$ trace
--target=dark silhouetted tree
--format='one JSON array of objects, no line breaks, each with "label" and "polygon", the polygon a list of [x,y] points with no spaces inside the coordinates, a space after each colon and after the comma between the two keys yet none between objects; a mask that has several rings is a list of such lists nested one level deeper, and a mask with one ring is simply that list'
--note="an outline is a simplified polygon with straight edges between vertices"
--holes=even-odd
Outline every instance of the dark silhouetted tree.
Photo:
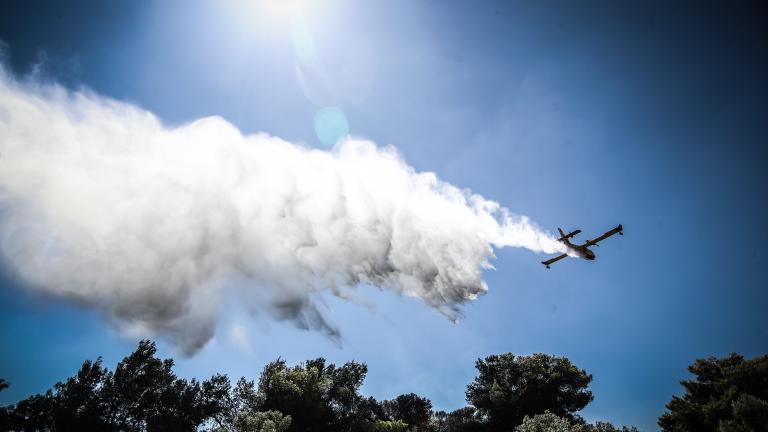
[{"label": "dark silhouetted tree", "polygon": [[153,342],[144,340],[139,343],[137,350],[119,363],[114,374],[103,368],[101,359],[85,362],[75,376],[57,384],[43,395],[36,395],[21,401],[7,409],[2,429],[11,430],[65,431],[74,430],[129,431],[159,431],[163,430],[194,431],[205,422],[216,417],[226,406],[230,387],[228,378],[222,374],[202,382],[179,379],[172,372],[173,361],[155,358],[156,347]]},{"label": "dark silhouetted tree", "polygon": [[445,426],[444,432],[478,432],[487,430],[486,426],[479,417],[477,411],[474,407],[464,407],[451,412],[446,415]]},{"label": "dark silhouetted tree", "polygon": [[36,395],[21,401],[5,411],[4,428],[8,430],[109,430],[105,411],[106,407],[100,399],[99,394],[108,373],[101,365],[101,359],[94,362],[86,361],[74,377],[69,378],[64,382],[56,383],[53,390],[48,390],[44,395]]},{"label": "dark silhouetted tree", "polygon": [[352,431],[360,427],[371,415],[371,405],[358,393],[367,372],[367,365],[350,361],[340,367],[326,363],[325,359],[319,358],[293,367],[288,367],[282,359],[269,364],[265,367],[259,382],[258,390],[264,397],[262,409],[279,411],[291,417],[290,431],[304,432],[337,431]]},{"label": "dark silhouetted tree", "polygon": [[713,357],[697,360],[688,369],[696,379],[680,381],[686,391],[683,397],[674,396],[666,406],[668,411],[659,418],[658,425],[665,431],[676,432],[689,431],[704,432],[715,431],[719,432],[732,431],[768,431],[768,354],[747,361],[740,355],[734,353],[729,356],[718,359]]},{"label": "dark silhouetted tree", "polygon": [[409,430],[414,430],[420,432],[424,432],[428,430],[429,422],[431,414],[432,405],[430,400],[419,396],[413,393],[401,395],[392,400],[383,401],[382,406],[386,416],[390,420],[401,420],[409,425]]},{"label": "dark silhouetted tree", "polygon": [[577,419],[574,413],[584,408],[592,399],[592,394],[587,388],[592,379],[591,375],[573,365],[567,358],[538,354],[527,356],[518,356],[509,353],[500,355],[492,355],[475,363],[480,375],[468,387],[466,393],[467,401],[477,408],[478,414],[493,431],[510,431],[522,422],[525,416],[532,416],[549,411],[555,415],[573,420]]},{"label": "dark silhouetted tree", "polygon": [[193,380],[189,381],[178,378],[172,371],[173,359],[162,360],[156,357],[156,346],[152,341],[142,340],[136,351],[118,363],[113,375],[108,377],[101,392],[108,407],[108,414],[111,421],[120,430],[138,431],[171,430],[195,430],[199,425],[225,408],[226,396],[229,391],[229,382],[225,375],[217,375],[203,383]]},{"label": "dark silhouetted tree", "polygon": [[217,402],[224,408],[212,415],[212,421],[218,428],[215,430],[237,430],[237,420],[241,417],[251,415],[257,412],[261,409],[263,401],[263,395],[258,394],[254,381],[240,378],[234,388],[230,389],[229,394],[223,395]]},{"label": "dark silhouetted tree", "polygon": [[[355,414],[356,424],[353,430],[358,431],[367,431],[369,425],[383,421],[387,422],[386,415],[382,406],[376,399],[372,397],[360,399]],[[379,430],[383,427],[389,427],[396,430],[399,427],[396,421],[386,425],[380,426]]]},{"label": "dark silhouetted tree", "polygon": [[55,384],[51,415],[56,430],[109,430],[109,407],[101,397],[101,392],[106,382],[111,379],[111,373],[102,366],[102,361],[99,357],[96,361],[85,361],[75,376],[67,379],[66,381]]},{"label": "dark silhouetted tree", "polygon": [[54,398],[52,390],[48,390],[44,395],[35,395],[19,402],[14,406],[9,407],[7,411],[7,416],[2,425],[2,430],[19,431],[45,431],[54,430],[54,417],[53,419]]},{"label": "dark silhouetted tree", "polygon": [[[636,432],[635,429],[617,428],[608,423],[587,424],[574,414],[591,400],[592,394],[586,389],[592,377],[565,359],[541,354],[517,357],[510,354],[490,356],[476,363],[479,374],[466,390],[467,400],[473,405],[447,413],[441,410],[433,414],[431,401],[412,392],[380,403],[372,397],[363,397],[359,392],[367,373],[367,365],[351,361],[339,367],[319,357],[291,367],[279,359],[265,366],[258,383],[241,378],[233,388],[227,375],[218,374],[205,381],[181,379],[173,373],[174,360],[157,358],[156,344],[143,339],[134,352],[119,362],[113,372],[103,367],[102,360],[85,361],[75,375],[57,384],[45,393],[32,396],[9,407],[0,408],[0,431],[54,431],[87,430],[138,432],[207,430],[221,432],[490,432],[511,431],[524,422],[518,432],[562,430],[569,432]],[[719,432],[760,430],[757,425],[766,425],[765,378],[765,358],[747,362],[737,356],[725,363],[699,361],[692,370],[696,374],[719,377],[727,376],[725,390],[729,416],[718,422]],[[684,385],[698,395],[708,394],[693,382]],[[721,399],[716,399],[715,409],[722,406]],[[8,383],[0,379],[0,388]]]}]

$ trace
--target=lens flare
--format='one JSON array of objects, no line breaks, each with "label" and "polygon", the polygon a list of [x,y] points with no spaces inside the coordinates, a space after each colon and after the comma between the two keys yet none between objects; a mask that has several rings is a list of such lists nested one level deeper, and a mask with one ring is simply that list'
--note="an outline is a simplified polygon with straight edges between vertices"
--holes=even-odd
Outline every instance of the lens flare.
[{"label": "lens flare", "polygon": [[316,134],[318,138],[325,146],[330,147],[334,145],[341,139],[349,134],[349,125],[346,117],[344,113],[340,108],[334,107],[325,107],[317,112],[314,119],[314,125]]}]

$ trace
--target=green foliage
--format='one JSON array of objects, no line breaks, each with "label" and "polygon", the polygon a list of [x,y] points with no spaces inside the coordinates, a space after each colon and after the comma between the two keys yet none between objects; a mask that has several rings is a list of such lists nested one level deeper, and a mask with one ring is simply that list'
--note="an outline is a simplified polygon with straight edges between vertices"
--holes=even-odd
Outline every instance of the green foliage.
[{"label": "green foliage", "polygon": [[371,424],[370,432],[403,432],[407,431],[409,427],[408,424],[400,420],[377,420]]},{"label": "green foliage", "polygon": [[[471,405],[451,412],[433,411],[430,401],[411,392],[382,402],[358,393],[368,372],[366,364],[353,362],[338,366],[319,358],[293,366],[280,359],[266,365],[258,381],[240,379],[233,388],[227,375],[217,374],[203,381],[181,379],[173,373],[174,360],[157,358],[155,343],[143,339],[136,350],[117,364],[114,372],[103,367],[101,358],[85,362],[75,375],[59,383],[43,394],[35,395],[8,407],[0,407],[0,431],[53,431],[88,430],[137,432],[210,430],[217,432],[504,432],[637,432],[636,428],[618,427],[608,423],[587,424],[574,414],[592,400],[592,394],[586,389],[592,377],[563,358],[539,354],[517,357],[511,354],[493,355],[477,362],[478,375],[467,388],[466,396]],[[768,355],[748,361],[734,354],[724,359],[699,360],[689,368],[698,379],[684,382],[686,396],[673,398],[659,424],[668,431],[740,432],[768,430]],[[7,381],[0,379],[0,390],[8,386]]]},{"label": "green foliage", "polygon": [[430,401],[413,393],[401,395],[392,400],[382,401],[382,408],[387,418],[391,420],[400,420],[419,432],[427,431],[432,410],[432,405]]},{"label": "green foliage", "polygon": [[607,422],[598,422],[592,425],[572,421],[567,418],[558,416],[548,411],[534,416],[526,416],[521,424],[515,428],[515,432],[639,432],[635,427],[628,428],[623,426],[619,428]]},{"label": "green foliage", "polygon": [[437,432],[476,432],[488,430],[488,429],[477,413],[477,410],[473,407],[463,407],[445,415],[444,421],[436,422],[440,429],[436,429]]},{"label": "green foliage", "polygon": [[560,417],[548,411],[547,412],[533,416],[525,416],[521,424],[514,428],[515,432],[585,432],[581,425],[573,426],[569,420],[563,417]]},{"label": "green foliage", "polygon": [[746,394],[742,394],[732,403],[733,411],[733,418],[728,420],[721,421],[718,427],[718,432],[734,432],[763,431],[768,430],[768,401]]},{"label": "green foliage", "polygon": [[212,413],[210,420],[220,428],[215,430],[223,432],[237,429],[236,422],[239,417],[248,415],[257,412],[261,409],[263,402],[263,395],[258,394],[254,381],[241,378],[237,383],[234,388],[230,388],[228,378],[226,384],[227,392],[219,395],[219,404],[221,409]]},{"label": "green foliage", "polygon": [[591,432],[638,432],[637,428],[633,426],[629,427],[624,426],[618,427],[606,422],[597,422],[593,425],[587,425],[585,430]]},{"label": "green foliage", "polygon": [[367,365],[350,361],[340,367],[326,363],[325,359],[318,358],[293,367],[288,367],[282,359],[266,365],[258,385],[259,393],[264,396],[263,409],[280,411],[292,417],[290,430],[299,432],[334,431],[351,430],[367,420],[375,420],[370,403],[359,394],[359,389],[367,373]]},{"label": "green foliage", "polygon": [[680,381],[686,391],[683,397],[674,396],[666,406],[668,411],[659,418],[659,426],[665,431],[675,432],[682,431],[711,432],[740,431],[768,431],[768,355],[748,360],[734,353],[727,357],[718,359],[714,357],[696,360],[688,369],[696,379]]},{"label": "green foliage", "polygon": [[532,416],[549,411],[554,414],[572,420],[576,419],[575,412],[584,408],[592,399],[592,393],[586,389],[592,379],[591,375],[573,365],[567,358],[538,354],[527,356],[518,356],[509,353],[500,355],[492,355],[483,360],[479,359],[476,364],[479,374],[468,387],[466,393],[467,400],[476,408],[480,417],[484,419],[492,429],[501,431],[510,430],[522,423],[525,416]]},{"label": "green foliage", "polygon": [[237,415],[234,423],[234,431],[239,432],[284,432],[288,431],[291,423],[291,417],[284,415],[278,411],[254,411],[256,412],[241,413]]}]

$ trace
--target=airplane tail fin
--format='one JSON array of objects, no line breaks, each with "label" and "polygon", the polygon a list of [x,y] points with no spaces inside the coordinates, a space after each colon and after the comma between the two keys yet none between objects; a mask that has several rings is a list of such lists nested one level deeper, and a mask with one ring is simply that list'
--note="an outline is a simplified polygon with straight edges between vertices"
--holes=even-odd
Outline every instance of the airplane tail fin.
[{"label": "airplane tail fin", "polygon": [[560,228],[558,228],[559,234],[560,232],[560,237],[558,240],[562,242],[568,242],[568,239],[573,237],[578,234],[582,231],[578,229],[567,234]]}]

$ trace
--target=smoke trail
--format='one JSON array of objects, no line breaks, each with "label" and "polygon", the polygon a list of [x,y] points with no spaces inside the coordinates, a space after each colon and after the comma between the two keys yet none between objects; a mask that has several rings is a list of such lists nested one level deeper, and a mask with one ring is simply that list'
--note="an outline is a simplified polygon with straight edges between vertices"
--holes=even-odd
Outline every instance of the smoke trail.
[{"label": "smoke trail", "polygon": [[433,173],[417,173],[405,163],[393,147],[380,148],[367,141],[349,139],[329,151],[307,149],[265,134],[243,136],[232,124],[213,116],[176,128],[165,127],[151,112],[84,91],[70,92],[58,86],[16,82],[0,70],[0,236],[3,259],[34,289],[98,308],[120,326],[140,333],[163,334],[191,354],[213,336],[224,285],[234,278],[248,282],[239,294],[249,307],[337,337],[338,333],[314,304],[314,293],[324,289],[344,298],[360,281],[420,299],[452,319],[460,314],[460,304],[488,290],[481,278],[495,247],[511,246],[546,252],[560,250],[560,245],[526,218],[511,214],[498,204],[439,180]]}]

